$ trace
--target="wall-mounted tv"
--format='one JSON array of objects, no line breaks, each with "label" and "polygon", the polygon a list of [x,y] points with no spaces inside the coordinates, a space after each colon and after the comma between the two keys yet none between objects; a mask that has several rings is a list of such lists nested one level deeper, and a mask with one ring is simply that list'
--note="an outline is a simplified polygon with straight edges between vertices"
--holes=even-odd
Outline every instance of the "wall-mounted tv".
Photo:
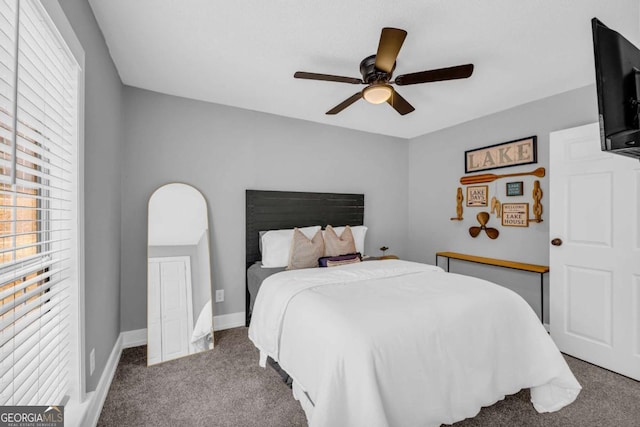
[{"label": "wall-mounted tv", "polygon": [[640,50],[621,35],[608,27],[596,18],[592,18],[592,24],[599,117],[602,150],[631,157],[640,159],[640,122],[639,118],[640,110]]}]

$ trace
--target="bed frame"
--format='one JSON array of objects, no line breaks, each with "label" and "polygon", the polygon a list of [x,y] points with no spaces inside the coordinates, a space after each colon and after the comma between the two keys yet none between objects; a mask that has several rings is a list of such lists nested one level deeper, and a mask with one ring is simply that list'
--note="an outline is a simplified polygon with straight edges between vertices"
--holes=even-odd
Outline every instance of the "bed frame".
[{"label": "bed frame", "polygon": [[[319,225],[324,227],[328,224],[335,226],[354,226],[363,225],[364,217],[364,194],[297,192],[246,190],[246,269],[261,259],[259,248],[259,231],[286,229]],[[250,296],[246,280],[246,326],[250,325],[251,314],[249,310]]]}]

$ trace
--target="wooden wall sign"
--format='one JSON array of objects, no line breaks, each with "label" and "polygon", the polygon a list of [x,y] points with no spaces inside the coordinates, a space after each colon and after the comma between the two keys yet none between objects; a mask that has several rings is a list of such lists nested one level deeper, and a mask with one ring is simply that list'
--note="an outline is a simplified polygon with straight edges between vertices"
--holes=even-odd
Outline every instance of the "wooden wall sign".
[{"label": "wooden wall sign", "polygon": [[471,173],[481,171],[534,163],[537,163],[537,136],[533,136],[525,138],[507,142],[472,150],[465,151],[465,173]]},{"label": "wooden wall sign", "polygon": [[468,186],[466,190],[466,207],[487,207],[488,203],[488,188],[487,184],[482,186]]},{"label": "wooden wall sign", "polygon": [[529,227],[529,203],[502,203],[502,226],[521,227]]}]

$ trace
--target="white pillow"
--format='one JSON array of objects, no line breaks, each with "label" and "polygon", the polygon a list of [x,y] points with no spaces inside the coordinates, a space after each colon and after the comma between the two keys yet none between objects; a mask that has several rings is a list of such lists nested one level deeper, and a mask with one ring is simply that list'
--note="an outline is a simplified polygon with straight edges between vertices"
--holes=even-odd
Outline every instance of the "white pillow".
[{"label": "white pillow", "polygon": [[[356,251],[363,255],[364,255],[365,236],[368,228],[365,226],[350,226],[353,235],[356,248]],[[344,226],[342,227],[333,227],[334,231],[335,231],[337,236],[340,237],[345,228]],[[324,230],[323,232],[323,238],[324,236]]]},{"label": "white pillow", "polygon": [[[266,268],[287,267],[289,262],[294,229],[288,229],[286,230],[271,230],[264,233],[261,238],[262,250],[262,267]],[[310,227],[298,228],[302,233],[310,239],[322,228],[319,225]]]}]

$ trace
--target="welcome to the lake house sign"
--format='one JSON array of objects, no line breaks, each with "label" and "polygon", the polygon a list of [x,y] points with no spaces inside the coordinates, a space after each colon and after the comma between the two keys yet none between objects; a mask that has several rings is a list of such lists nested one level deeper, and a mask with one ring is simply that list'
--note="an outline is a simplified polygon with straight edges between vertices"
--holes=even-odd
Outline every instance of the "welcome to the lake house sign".
[{"label": "welcome to the lake house sign", "polygon": [[516,140],[472,150],[465,151],[465,173],[471,173],[481,171],[534,163],[537,163],[537,136],[533,136]]}]

